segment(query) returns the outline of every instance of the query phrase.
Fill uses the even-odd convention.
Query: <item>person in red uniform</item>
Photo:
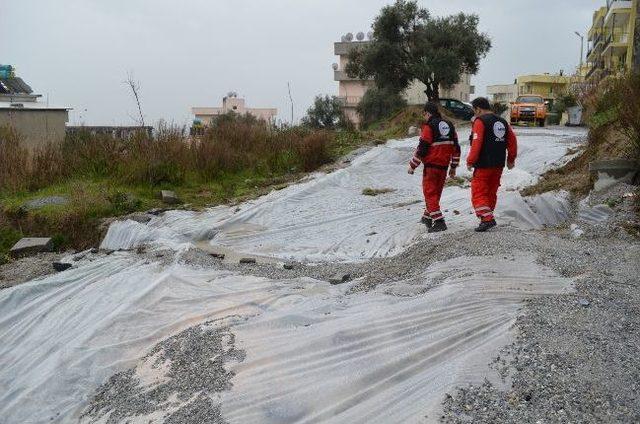
[[[426,122],[423,126],[419,144],[409,164],[408,173],[412,175],[421,162],[424,166],[422,184],[426,207],[421,222],[427,225],[428,232],[446,231],[447,227],[440,206],[440,200],[449,168],[449,176],[455,177],[460,158],[460,148],[455,128],[451,122],[442,118],[436,103],[430,102],[424,106],[424,115]]]
[[[472,204],[478,217],[481,221],[475,231],[484,232],[497,225],[494,216],[494,212],[497,201],[497,194],[505,162],[509,170],[514,167],[517,155],[517,139],[510,125],[503,119],[492,112],[490,104],[486,98],[481,97],[472,101],[475,117],[472,128],[471,145],[467,160],[467,168],[474,173],[471,183]]]

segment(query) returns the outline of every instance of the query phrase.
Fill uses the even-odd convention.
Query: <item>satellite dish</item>
[[[333,70],[336,71],[338,70],[339,66],[337,63],[333,63],[332,66]]]
[[[347,42],[347,37],[343,35],[341,38],[341,42]]]
[[[352,33],[350,32],[345,35],[346,40],[349,42],[353,41],[354,37]]]
[[[367,34],[367,39],[370,40],[373,38],[373,34],[370,30]]]
[[[358,32],[356,36],[356,39],[359,41],[363,41],[365,37],[365,34],[362,32]]]

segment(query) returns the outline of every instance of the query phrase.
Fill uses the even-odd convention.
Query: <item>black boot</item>
[[[492,221],[482,221],[479,226],[474,230],[477,232],[485,232],[491,228],[495,227],[497,224],[495,220],[490,220]]]
[[[422,216],[421,220],[420,222],[430,228],[432,226],[432,222],[431,218],[426,216]]]
[[[428,233],[440,232],[443,231],[447,230],[447,227],[445,222],[444,219],[438,219],[433,222],[433,226],[432,226],[428,229]]]

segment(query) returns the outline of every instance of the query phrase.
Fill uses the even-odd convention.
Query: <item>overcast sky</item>
[[[123,81],[130,70],[140,83],[143,110],[147,121],[154,122],[161,118],[180,124],[190,123],[190,106],[218,106],[226,93],[233,89],[246,98],[249,107],[278,107],[280,119],[291,119],[286,83],[291,82],[296,121],[304,114],[316,94],[338,94],[330,64],[338,60],[333,54],[333,42],[348,32],[368,31],[373,19],[388,0],[0,0],[0,63],[15,65],[18,74],[51,104],[71,107],[70,124],[104,125],[133,124],[136,107]],[[471,79],[479,94],[484,94],[486,85],[512,82],[517,74],[572,71],[579,62],[580,43],[574,31],[587,32],[594,10],[604,4],[605,0],[420,0],[420,4],[438,15],[466,12],[480,15],[480,28],[492,38],[493,48],[481,64],[480,73]]]

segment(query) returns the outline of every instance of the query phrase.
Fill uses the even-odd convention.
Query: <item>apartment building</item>
[[[334,54],[339,57],[339,61],[333,65],[334,73],[334,80],[338,82],[338,95],[342,102],[344,115],[355,125],[359,125],[361,120],[357,112],[357,107],[367,90],[375,85],[373,81],[350,77],[346,74],[345,69],[349,61],[348,56],[351,50],[364,46],[370,41],[364,40],[364,33],[359,33],[354,41],[352,34],[342,37],[342,41],[334,43]],[[474,87],[470,84],[470,74],[463,74],[460,83],[449,89],[440,89],[440,98],[452,98],[466,102],[470,101],[470,97],[474,92]],[[404,91],[403,96],[409,105],[422,105],[428,100],[424,91],[426,87],[422,82],[416,80]]]
[[[588,39],[587,62],[590,68],[586,75],[587,81],[591,83],[596,83],[606,76],[632,70],[640,72],[640,0],[607,0],[606,5],[594,12],[591,27],[588,33]]]

